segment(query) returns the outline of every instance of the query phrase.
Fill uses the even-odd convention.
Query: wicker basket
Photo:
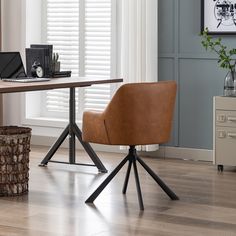
[[[15,196],[23,194],[28,192],[29,168],[29,158],[30,146],[31,130],[30,128],[13,126],[8,126],[4,127],[0,127],[0,196]]]

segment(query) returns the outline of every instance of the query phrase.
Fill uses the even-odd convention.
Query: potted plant
[[[207,27],[201,34],[202,38],[201,44],[206,50],[210,50],[214,52],[218,55],[219,59],[218,58],[218,63],[221,68],[229,70],[225,78],[224,85],[224,95],[227,96],[236,96],[234,87],[236,87],[236,75],[235,71],[236,61],[234,57],[235,54],[236,56],[236,49],[228,49],[224,44],[223,46],[222,40],[219,36],[219,38],[213,38],[212,36],[208,35],[208,31]]]

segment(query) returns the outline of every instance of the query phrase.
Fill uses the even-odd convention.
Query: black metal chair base
[[[140,210],[144,210],[144,208],[141,190],[140,184],[137,167],[136,162],[138,161],[142,166],[151,176],[159,185],[170,198],[172,200],[179,200],[178,196],[158,177],[142,159],[137,155],[136,151],[135,146],[130,146],[129,153],[121,162],[110,174],[101,184],[90,196],[85,202],[86,203],[93,203],[93,202],[115,176],[125,164],[125,163],[129,161],[128,168],[127,170],[123,188],[122,193],[125,194],[127,189],[130,173],[132,165],[133,165],[134,172],[137,191],[140,209]]]

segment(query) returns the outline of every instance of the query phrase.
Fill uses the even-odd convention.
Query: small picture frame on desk
[[[208,34],[215,35],[235,35],[236,33],[236,0],[201,0],[201,33],[204,29],[208,28]]]

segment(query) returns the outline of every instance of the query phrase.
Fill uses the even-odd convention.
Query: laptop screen
[[[3,78],[13,78],[26,77],[25,71],[20,54],[19,52],[0,52],[0,77]]]

